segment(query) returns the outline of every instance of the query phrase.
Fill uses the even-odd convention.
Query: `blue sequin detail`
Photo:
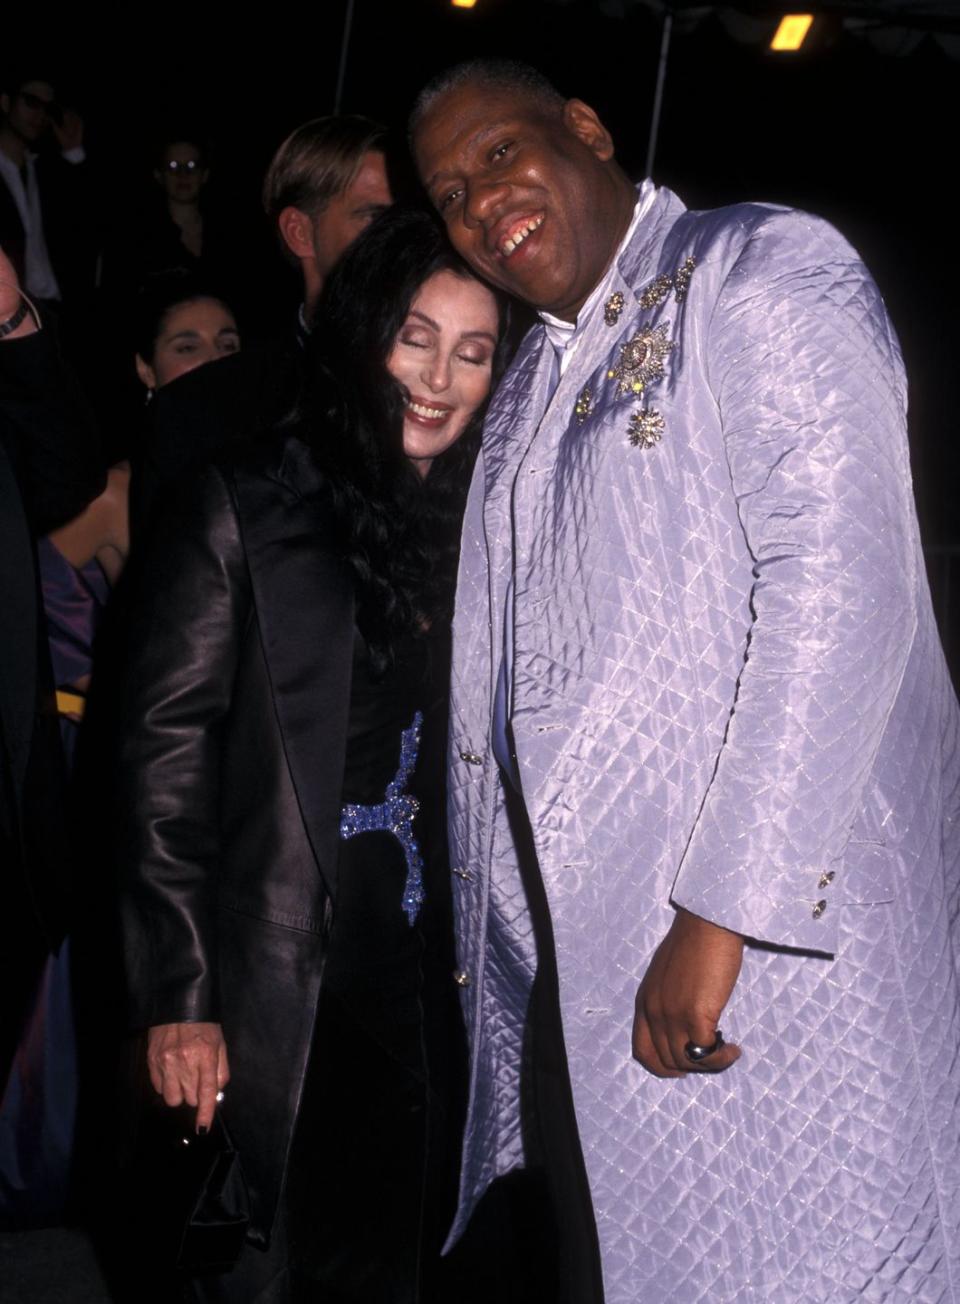
[[[402,732],[399,768],[386,789],[384,802],[375,805],[343,804],[340,817],[340,838],[347,839],[367,831],[386,831],[395,835],[403,850],[408,870],[402,897],[402,906],[410,925],[414,924],[424,899],[422,854],[413,832],[413,821],[419,806],[417,799],[403,791],[416,765],[423,717],[417,710],[410,727]]]

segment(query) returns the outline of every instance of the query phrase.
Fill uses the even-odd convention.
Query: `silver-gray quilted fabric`
[[[755,204],[695,215],[663,189],[618,265],[625,306],[613,325],[597,320],[548,405],[550,355],[540,327],[533,330],[495,398],[468,507],[455,628],[451,787],[455,886],[465,1005],[472,1046],[472,1089],[456,1237],[486,1184],[523,1161],[517,1105],[521,1036],[536,955],[488,738],[515,539],[514,727],[520,772],[553,919],[560,971],[562,1013],[580,1131],[597,1215],[608,1303],[960,1300],[957,952],[957,713],[934,627],[914,515],[904,427],[905,389],[899,352],[876,288],[854,252],[827,224],[809,216]],[[635,987],[672,917],[671,901],[754,938],[722,1026],[745,1054],[728,1074],[663,1082],[647,1075],[629,1056]],[[663,325],[663,376],[619,395],[621,346]],[[631,442],[635,413],[659,441]]]

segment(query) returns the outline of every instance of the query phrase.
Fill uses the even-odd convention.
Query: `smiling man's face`
[[[432,201],[445,222],[452,243],[480,276],[536,308],[572,321],[606,269],[630,219],[635,196],[613,160],[612,141],[591,108],[574,99],[554,111],[521,93],[472,81],[440,95],[426,111],[415,129],[413,148],[420,175]]]

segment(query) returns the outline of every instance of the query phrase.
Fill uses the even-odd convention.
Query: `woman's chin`
[[[422,480],[426,478],[432,466],[434,459],[432,456],[427,456],[412,454],[406,454],[408,462]]]

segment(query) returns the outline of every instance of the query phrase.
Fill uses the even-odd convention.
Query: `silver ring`
[[[717,1052],[725,1044],[721,1030],[717,1028],[714,1042],[708,1046],[697,1045],[691,1041],[687,1042],[684,1048],[685,1056],[694,1063],[698,1063]]]
[[[217,1104],[221,1104],[225,1098],[225,1094],[223,1090],[219,1090],[216,1095],[215,1099]]]

